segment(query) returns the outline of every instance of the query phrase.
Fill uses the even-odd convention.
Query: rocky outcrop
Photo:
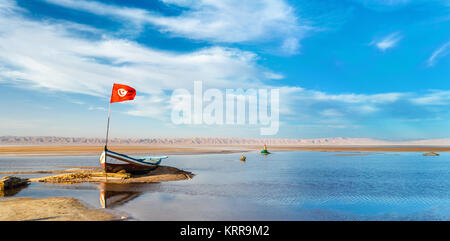
[[[16,188],[22,186],[26,185],[28,184],[28,180],[17,177],[11,176],[6,176],[0,179],[0,191],[3,191]]]

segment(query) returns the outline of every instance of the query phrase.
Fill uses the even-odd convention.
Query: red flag
[[[131,87],[126,85],[118,84],[114,83],[111,98],[110,103],[126,101],[131,100],[133,100],[136,94],[136,93],[135,89]]]

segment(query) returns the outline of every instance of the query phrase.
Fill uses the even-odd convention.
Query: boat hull
[[[105,171],[109,173],[116,173],[122,171],[126,171],[124,172],[136,174],[149,172],[149,171],[153,170],[159,166],[141,166],[133,164],[121,164],[107,163],[103,163],[101,164]]]
[[[157,160],[153,163],[147,162],[141,159],[137,159],[118,153],[107,150],[102,153],[100,158],[100,162],[102,166],[106,172],[113,173],[121,171],[125,171],[129,173],[144,173],[152,170],[158,167],[161,160]]]

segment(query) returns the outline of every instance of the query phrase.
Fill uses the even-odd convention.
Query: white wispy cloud
[[[383,52],[390,48],[392,48],[396,46],[397,44],[403,37],[400,33],[396,32],[394,33],[392,33],[380,39],[374,40],[368,45],[371,45],[376,46],[379,50],[383,51]]]
[[[370,5],[383,5],[392,6],[406,4],[412,2],[412,0],[354,0],[352,1],[363,3],[361,4]]]
[[[382,104],[394,102],[408,95],[408,93],[401,93],[397,92],[376,94],[370,94],[372,95],[364,94],[353,94],[355,93],[347,94],[329,94],[325,92],[320,91],[310,90],[300,88],[298,89],[292,89],[295,93],[295,99],[300,100],[309,99],[317,101],[338,102],[356,104],[368,103],[373,104]]]
[[[414,3],[420,2],[422,0],[414,0],[416,1],[410,0],[351,0],[354,2],[364,7],[374,11],[381,11],[381,12],[394,10],[400,8],[407,6]],[[428,1],[430,0],[424,0],[425,1],[423,2]]]
[[[94,29],[78,24],[48,20],[32,20],[25,17],[25,10],[19,8],[8,0],[9,5],[2,4],[0,10],[0,53],[0,82],[5,81],[16,83],[25,88],[35,88],[105,97],[109,94],[112,82],[119,82],[132,85],[139,90],[139,95],[151,96],[153,100],[160,97],[167,101],[151,102],[153,108],[166,109],[169,97],[166,91],[181,88],[192,89],[192,83],[196,80],[203,80],[205,87],[226,88],[250,88],[257,85],[264,86],[264,80],[284,78],[280,75],[258,65],[258,56],[254,53],[233,48],[211,47],[185,53],[172,52],[149,48],[132,41],[112,37],[98,29]],[[147,99],[142,97],[137,99],[136,104],[128,114],[142,115],[146,113],[151,116],[150,112],[145,110]],[[86,31],[95,34],[97,38],[84,38]],[[6,5],[8,11],[3,10]]]
[[[426,94],[422,96],[414,97],[416,98],[411,99],[412,102],[419,105],[439,105],[443,106],[450,105],[450,91],[446,90],[432,90],[431,92]]]
[[[100,2],[93,1],[77,0],[42,0],[44,1],[53,4],[69,8],[85,11],[99,15],[117,17],[126,19],[130,21],[134,21],[137,23],[142,22],[146,22],[151,13],[149,11],[137,8],[120,7],[112,5],[105,4]]]
[[[409,98],[407,93],[398,93],[394,92],[390,93],[370,94],[330,94],[326,92],[295,87],[286,86],[280,89],[281,102],[283,103],[280,113],[284,115],[287,119],[315,122],[323,122],[324,120],[333,121],[337,123],[343,122],[356,118],[367,116],[371,116],[383,110],[386,106],[391,105],[399,101]]]
[[[438,60],[450,54],[450,41],[448,42],[447,42],[433,52],[431,56],[428,58],[427,62],[428,66],[432,66],[435,65]]]
[[[343,116],[343,114],[337,110],[335,109],[327,109],[321,112],[322,117],[323,116],[328,117],[339,117]]]
[[[191,39],[209,41],[217,43],[240,43],[274,41],[279,40],[282,51],[286,54],[294,54],[298,53],[300,45],[299,41],[304,37],[305,33],[313,29],[312,25],[307,21],[296,16],[294,9],[283,0],[264,0],[248,1],[232,0],[228,1],[216,0],[199,0],[195,1],[177,0],[162,0],[166,4],[183,8],[182,14],[175,16],[166,16],[143,9],[122,7],[93,1],[77,0],[44,0],[46,2],[99,15],[108,16],[125,20],[138,24],[150,24],[158,27],[161,32],[168,33],[174,36],[179,36]]]
[[[173,89],[181,88],[192,89],[194,80],[204,80],[204,88],[234,89],[239,88],[249,89],[257,86],[263,88],[277,87],[264,84],[272,80],[283,79],[283,75],[262,67],[258,63],[258,56],[254,53],[233,48],[211,47],[184,53],[159,50],[143,46],[133,41],[112,37],[102,30],[74,23],[49,20],[27,19],[25,10],[18,7],[10,0],[5,0],[0,7],[0,75],[0,82],[5,81],[17,83],[24,88],[35,88],[70,93],[76,93],[107,98],[113,81],[131,85],[138,90],[138,95],[127,114],[159,118],[170,115],[170,94]],[[428,115],[427,109],[420,109],[440,102],[443,109],[448,107],[447,92],[437,91],[420,95],[412,93],[388,93],[366,94],[351,93],[345,94],[331,94],[326,92],[306,89],[295,86],[280,87],[280,113],[289,121],[307,120],[316,123],[326,120],[336,126],[354,118],[371,117],[378,113],[402,114],[397,105],[409,107],[420,115]],[[85,31],[97,37],[85,38]],[[433,59],[443,55],[440,51]],[[93,105],[91,110],[98,109]]]
[[[450,91],[446,90],[431,90],[424,93],[406,92],[393,92],[370,94],[357,94],[353,93],[343,94],[332,94],[322,91],[313,90],[297,87],[287,86],[280,89],[280,103],[283,103],[280,112],[283,116],[283,120],[289,120],[293,122],[304,121],[312,123],[331,123],[335,124],[350,123],[358,123],[357,120],[367,119],[371,121],[376,120],[385,120],[389,118],[393,118],[402,121],[411,119],[426,120],[442,116],[447,111],[450,104]]]
[[[103,112],[107,110],[103,107],[93,106],[89,106],[88,110],[93,111],[103,111]]]
[[[282,46],[281,45],[281,49],[284,53],[291,54],[295,54],[299,53],[300,45],[299,41],[298,39],[294,37],[291,37],[284,40]]]

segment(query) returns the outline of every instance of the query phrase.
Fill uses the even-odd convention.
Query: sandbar
[[[0,199],[0,220],[3,221],[105,221],[120,220],[116,216],[103,210],[91,209],[82,204],[79,200],[73,198],[63,197],[53,197],[49,198],[12,198]]]

